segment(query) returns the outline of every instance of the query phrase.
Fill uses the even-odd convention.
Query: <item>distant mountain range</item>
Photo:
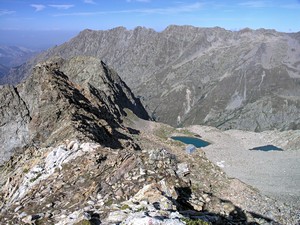
[[[20,66],[10,69],[9,76],[3,76],[10,83],[22,82],[16,85],[0,85],[0,224],[163,224],[297,224],[299,220],[298,188],[299,131],[271,131],[260,133],[234,130],[224,131],[205,126],[195,126],[177,129],[165,124],[152,121],[140,100],[148,104],[148,111],[170,124],[209,123],[223,122],[222,129],[230,125],[251,130],[250,121],[261,129],[277,127],[284,129],[297,128],[299,111],[298,102],[298,41],[291,35],[262,30],[258,31],[245,30],[237,33],[218,28],[204,29],[189,27],[170,27],[161,33],[142,28],[129,31],[119,28],[108,31],[84,31],[68,43],[48,51]],[[186,152],[186,145],[172,140],[173,136],[201,137],[210,143],[206,150],[199,148],[192,154]],[[270,142],[283,149],[282,155],[257,152],[249,149],[266,146]],[[114,64],[141,97],[136,97],[117,72],[97,56],[103,54],[105,61]],[[266,196],[258,190],[272,189],[275,199]],[[254,188],[245,183],[257,178]],[[256,41],[268,43],[257,49]],[[206,119],[201,120],[201,115],[207,111]],[[237,117],[231,118],[229,112],[236,113]],[[215,165],[205,156],[209,154]],[[292,121],[296,125],[287,127]],[[227,168],[230,176],[224,172]]]
[[[8,46],[0,45],[0,64],[1,64],[7,67],[12,67],[19,66],[27,61],[32,57],[37,54],[37,52],[33,50],[22,47],[14,46]]]
[[[10,69],[5,66],[1,64],[0,65],[0,80],[1,78],[1,77],[5,76],[8,72],[9,70]]]
[[[232,128],[257,131],[276,129],[284,130],[293,129],[300,129],[299,111],[300,107],[300,33],[282,33],[271,30],[261,29],[257,30],[245,29],[235,32],[219,28],[198,28],[190,26],[169,26],[164,31],[159,32],[141,27],[131,30],[120,27],[105,31],[84,30],[77,36],[64,44],[48,50],[22,66],[10,72],[9,77],[5,82],[16,83],[29,75],[32,68],[36,63],[54,56],[59,56],[67,59],[79,55],[87,55],[102,59],[114,68],[142,101],[151,115],[157,120],[176,126],[183,126],[193,124],[201,124],[210,125],[223,129],[228,129]]]

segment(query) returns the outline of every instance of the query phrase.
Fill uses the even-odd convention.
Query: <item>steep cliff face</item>
[[[122,144],[118,139],[131,139],[120,133],[125,130],[121,126],[122,117],[126,115],[125,108],[132,110],[132,112],[144,119],[149,119],[145,110],[138,100],[133,95],[130,90],[117,74],[101,61],[93,58],[83,57],[78,57],[68,61],[58,58],[42,63],[36,65],[33,69],[32,75],[22,83],[15,88],[11,86],[2,86],[1,89],[1,124],[1,136],[2,144],[0,148],[1,158],[6,159],[15,151],[14,149],[23,147],[25,144],[34,145],[38,147],[51,145],[58,141],[70,138],[76,138],[84,140],[92,140],[114,148],[121,148]]]
[[[139,27],[133,30],[127,30],[121,27],[105,31],[84,30],[79,35],[63,45],[51,49],[35,58],[35,62],[57,55],[68,58],[78,55],[88,55],[103,59],[107,63],[116,69],[136,95],[141,96],[147,109],[158,121],[162,121],[175,126],[182,126],[192,124],[206,124],[225,129],[233,128],[257,131],[273,129],[287,130],[299,128],[299,121],[298,117],[300,105],[299,95],[300,64],[299,57],[300,45],[298,33],[292,34],[280,33],[273,30],[260,29],[256,30],[245,29],[237,32],[228,31],[220,28],[198,28],[190,26],[170,26],[161,32]],[[30,67],[31,62],[23,67],[11,72],[12,81],[15,74],[19,79]]]
[[[0,86],[0,140],[1,144],[0,149],[0,165],[9,159],[12,154],[12,152],[20,150],[27,143],[29,138],[28,131],[28,126],[30,119],[29,111],[24,102],[19,95],[15,87],[9,85],[7,86]]]
[[[139,117],[143,119],[149,119],[147,112],[141,104],[139,99],[135,97],[129,88],[123,80],[119,76],[116,72],[108,67],[104,62],[92,57],[83,57],[79,56],[71,59],[66,62],[62,65],[61,69],[64,73],[69,75],[70,79],[84,87],[89,89],[92,94],[96,95],[98,94],[107,105],[107,110],[114,110],[110,113],[119,117],[125,114],[124,109],[126,108],[131,110],[135,114]]]

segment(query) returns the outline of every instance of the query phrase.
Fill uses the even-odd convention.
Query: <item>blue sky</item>
[[[31,31],[35,32],[40,31],[66,32],[73,33],[87,28],[99,30],[109,29],[114,27],[121,26],[131,29],[137,26],[143,26],[160,31],[170,24],[185,25],[191,25],[201,27],[213,27],[217,26],[232,30],[238,30],[247,27],[254,29],[263,28],[275,29],[279,31],[288,32],[296,32],[300,31],[300,0],[243,0],[239,1],[235,0],[214,0],[210,1],[206,0],[127,0],[0,0],[0,35],[6,32]]]

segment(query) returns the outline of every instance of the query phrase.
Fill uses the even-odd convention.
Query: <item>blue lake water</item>
[[[273,145],[264,145],[266,146],[261,146],[250,149],[251,150],[266,151],[282,151],[284,150]]]
[[[191,144],[198,148],[202,147],[206,147],[206,146],[210,145],[210,143],[203,140],[199,138],[183,136],[172,136],[174,137],[170,137],[174,140],[176,140],[182,142],[186,144]]]

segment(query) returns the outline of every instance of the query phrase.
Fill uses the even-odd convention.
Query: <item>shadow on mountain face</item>
[[[106,146],[114,149],[121,148],[123,148],[121,144],[118,140],[118,138],[128,139],[128,137],[118,132],[114,129],[112,134],[109,133],[105,127],[104,127],[99,124],[93,119],[85,115],[79,114],[75,114],[74,116],[73,114],[73,119],[78,122],[79,120],[79,124],[77,128],[80,132],[84,133],[88,138],[98,143],[104,144]]]
[[[126,98],[122,97],[127,95],[124,92],[122,87],[118,84],[116,84],[116,85],[120,91],[117,95],[118,99],[117,104],[121,106],[122,106],[122,111],[124,115],[126,115],[126,111],[125,113],[124,108],[128,108],[129,109],[136,115],[140,118],[145,120],[149,120],[149,116],[146,110],[142,104],[139,98],[137,98],[134,96],[133,95],[131,96],[136,104],[134,104]],[[129,88],[123,81],[122,84],[125,88],[129,90]]]
[[[200,211],[196,210],[189,202],[190,198],[191,200],[192,190],[188,187],[180,187],[175,189],[178,195],[178,199],[172,199],[172,201],[176,203],[178,212],[184,216],[196,221],[199,220],[205,221],[213,224],[222,225],[229,225],[236,224],[243,225],[241,224],[254,225],[258,225],[259,223],[251,221],[250,222],[246,214],[246,213],[251,215],[254,219],[258,219],[263,220],[268,223],[277,224],[274,220],[253,212],[246,212],[238,206],[234,205],[231,201],[218,198],[211,193],[206,193],[211,197],[209,198],[214,198],[218,200],[222,204],[229,204],[233,206],[233,210],[230,211],[228,215],[223,215],[213,212],[209,211],[204,205],[204,210]]]
[[[46,63],[37,65],[34,69],[32,74],[24,83],[17,87],[19,93],[27,108],[32,119],[28,123],[30,136],[32,141],[41,145],[49,146],[55,143],[63,140],[76,138],[84,140],[88,139],[96,142],[104,146],[116,149],[127,147],[139,148],[133,141],[129,134],[137,131],[126,129],[122,124],[122,119],[125,114],[123,107],[120,102],[129,102],[138,108],[142,106],[134,101],[134,97],[129,89],[124,93],[114,87],[116,81],[112,77],[112,82],[106,84],[105,88],[96,88],[89,83],[75,83],[63,72],[59,70],[59,63],[47,62]]]

